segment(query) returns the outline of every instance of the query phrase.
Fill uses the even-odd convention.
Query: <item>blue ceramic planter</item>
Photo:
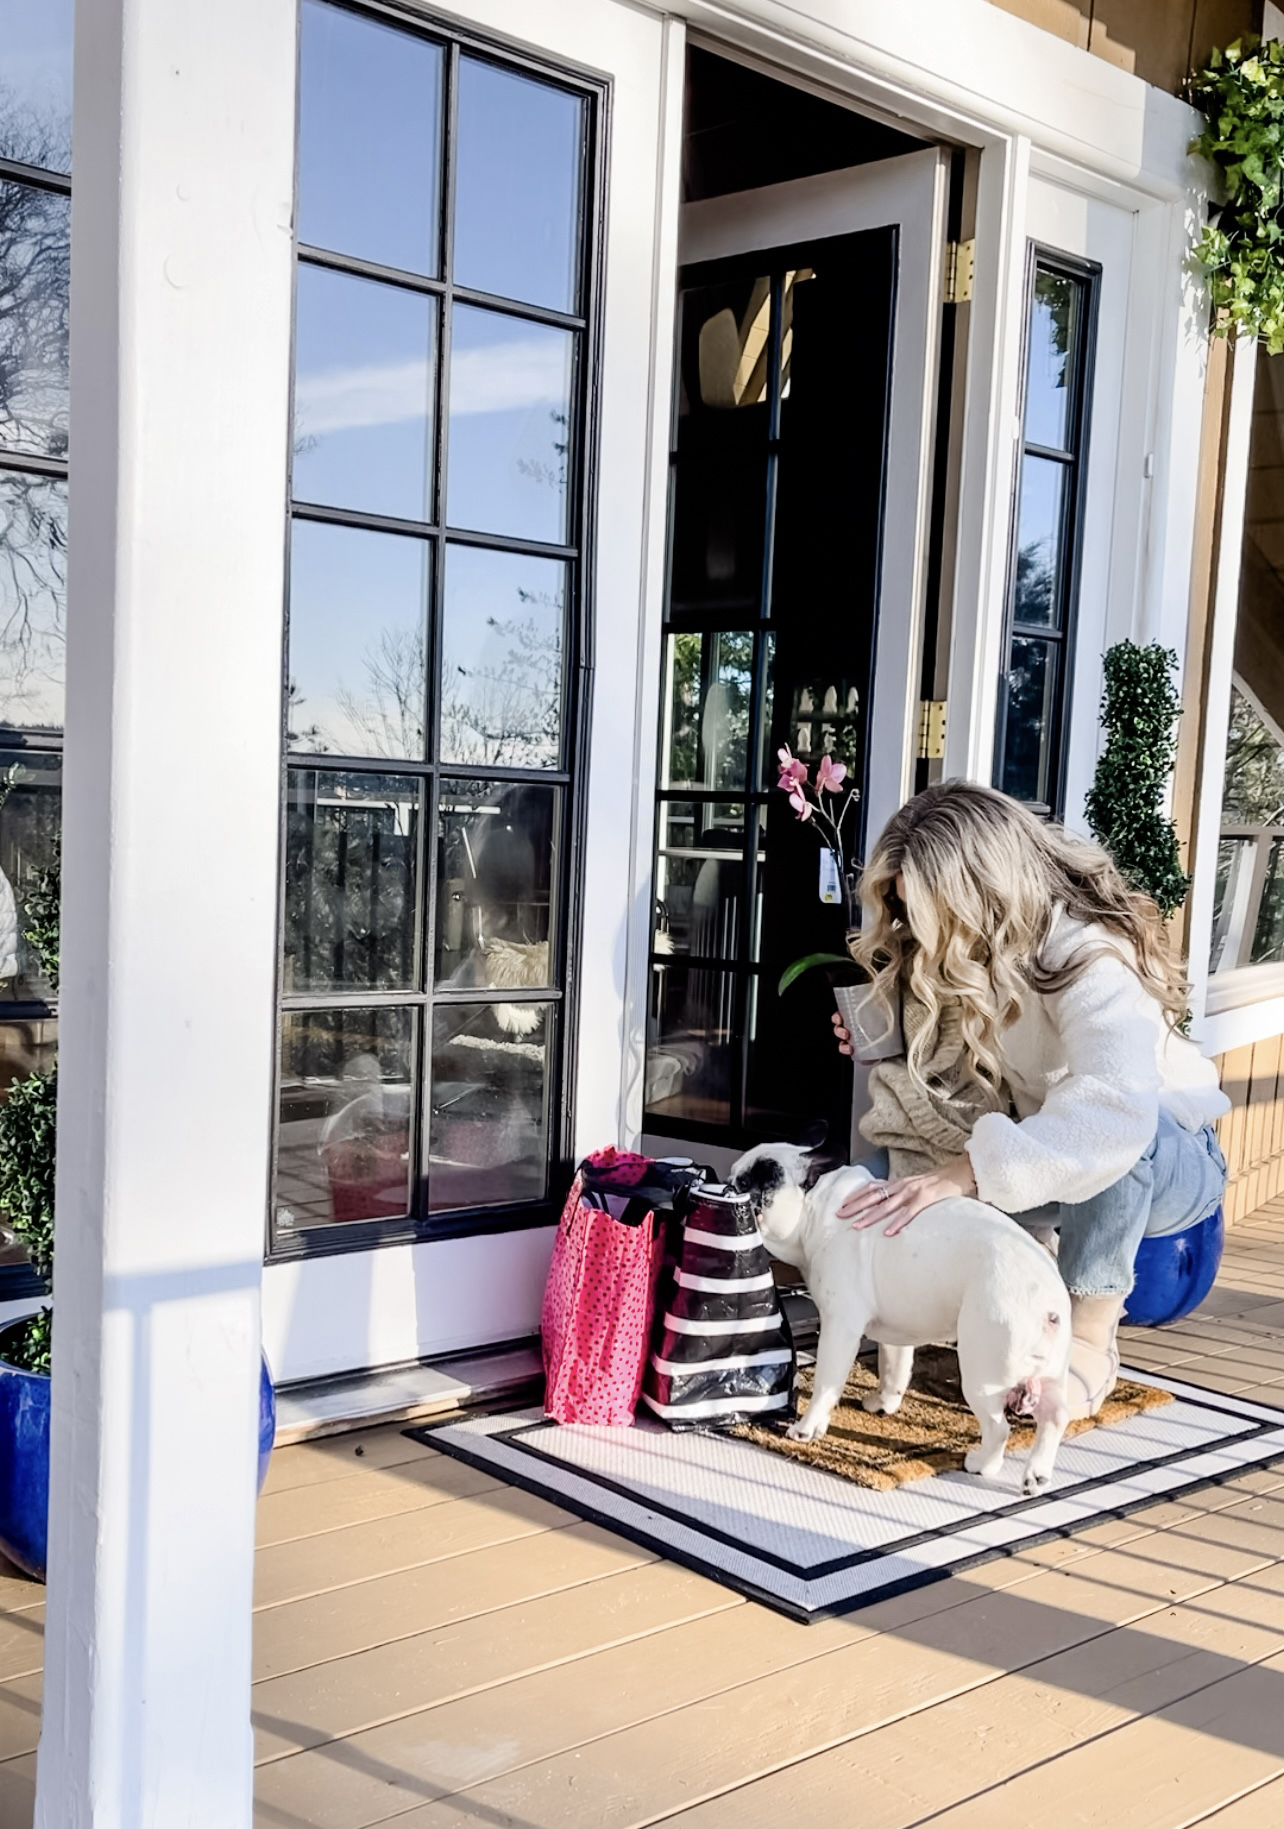
[[[47,1555],[50,1399],[50,1378],[13,1367],[0,1359],[0,1552],[37,1581],[45,1578]],[[275,1392],[266,1361],[262,1361],[259,1399],[257,1484],[260,1491],[266,1475],[275,1434]]]
[[[48,1376],[21,1371],[0,1360],[0,1550],[12,1562],[35,1579],[44,1580],[46,1559],[49,1468],[50,1382]]]
[[[266,1476],[274,1442],[276,1422],[276,1405],[275,1390],[266,1359],[262,1357],[259,1400],[257,1490],[261,1493]]]
[[[1129,1324],[1141,1326],[1160,1326],[1178,1321],[1191,1312],[1211,1291],[1220,1266],[1224,1240],[1223,1214],[1220,1206],[1212,1215],[1181,1232],[1142,1240],[1135,1262],[1135,1284],[1125,1306],[1124,1317]]]

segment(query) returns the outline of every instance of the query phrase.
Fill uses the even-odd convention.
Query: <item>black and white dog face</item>
[[[750,1198],[757,1223],[768,1247],[780,1255],[779,1247],[788,1245],[803,1220],[807,1196],[820,1179],[841,1164],[834,1158],[820,1151],[783,1142],[756,1146],[736,1161],[728,1178],[729,1188]]]

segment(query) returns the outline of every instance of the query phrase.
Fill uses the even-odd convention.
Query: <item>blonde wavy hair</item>
[[[1153,900],[1130,889],[1105,851],[1033,816],[1022,804],[995,790],[962,780],[949,780],[928,788],[908,802],[887,824],[859,881],[864,918],[850,951],[869,973],[875,998],[893,1025],[903,989],[924,1005],[925,1018],[907,1045],[907,1066],[920,1089],[931,1091],[926,1068],[944,1016],[957,1014],[966,1056],[977,1079],[996,1092],[1002,1080],[1000,1038],[1030,992],[1048,994],[1066,988],[1102,953],[1117,952],[1175,1026],[1185,1017],[1188,986],[1170,951],[1166,929]],[[1058,908],[1104,932],[1108,938],[1082,947],[1055,968],[1044,961],[1044,949]],[[904,881],[904,906],[897,893],[897,877]]]

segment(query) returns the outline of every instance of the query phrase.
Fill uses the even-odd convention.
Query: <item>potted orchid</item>
[[[820,841],[820,895],[823,902],[842,904],[849,936],[856,930],[856,863],[848,854],[846,823],[859,798],[859,790],[847,785],[848,768],[828,754],[821,755],[812,781],[807,763],[794,756],[787,745],[778,750],[779,773],[778,788],[786,794],[799,822],[810,823]],[[844,978],[854,970],[849,956],[817,951],[794,960],[781,975],[777,989],[781,995],[804,973],[816,967],[841,968]]]

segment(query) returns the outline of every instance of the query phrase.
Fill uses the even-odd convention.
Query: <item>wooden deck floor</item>
[[[1284,1824],[1284,1465],[1009,1558],[842,1620],[803,1628],[555,1509],[419,1447],[393,1427],[278,1452],[260,1508],[255,1716],[259,1765],[256,1829],[359,1829],[393,1820],[403,1829],[633,1829],[661,1821],[692,1829],[776,1829],[790,1817],[836,1829],[1064,1829],[1277,1829]],[[1218,1288],[1201,1311],[1177,1329],[1131,1336],[1128,1358],[1214,1388],[1284,1402],[1284,1197],[1235,1228]],[[32,1584],[0,1576],[0,1829],[28,1829],[38,1730],[42,1595]]]

